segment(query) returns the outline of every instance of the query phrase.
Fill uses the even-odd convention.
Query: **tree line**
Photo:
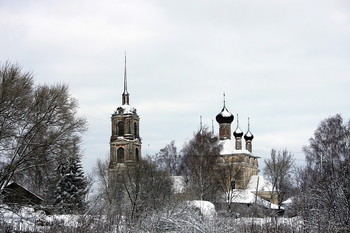
[[[295,232],[295,226],[276,225],[271,229],[267,225],[262,228],[252,224],[250,228],[232,226],[227,219],[235,220],[239,206],[231,206],[229,200],[226,214],[222,213],[209,226],[202,214],[185,204],[189,200],[201,200],[215,202],[227,191],[227,182],[232,174],[232,167],[226,166],[218,169],[217,162],[221,148],[218,137],[205,127],[198,130],[180,151],[173,140],[156,154],[145,158],[136,165],[125,170],[116,183],[111,186],[108,176],[108,161],[98,160],[94,170],[94,189],[88,190],[91,185],[83,171],[81,163],[81,134],[87,130],[86,119],[79,117],[77,111],[78,103],[69,93],[68,85],[63,84],[47,85],[35,84],[32,73],[23,72],[20,67],[7,62],[0,69],[0,192],[11,182],[24,183],[30,189],[45,199],[47,205],[56,213],[82,213],[82,232],[89,232],[88,229],[98,232],[121,232],[127,229],[131,232],[149,232],[184,231],[184,227],[189,227],[188,218],[195,223],[195,232],[205,232],[227,228],[232,232],[250,232],[255,229],[278,232]],[[345,122],[340,114],[322,120],[304,150],[306,162],[302,167],[295,167],[293,154],[286,149],[271,149],[270,158],[264,160],[264,174],[272,184],[272,193],[276,198],[280,210],[285,209],[284,201],[290,198],[293,202],[288,208],[289,216],[297,216],[302,222],[297,231],[312,232],[350,232],[350,121]],[[187,188],[185,194],[174,193],[174,176],[181,176]],[[272,217],[277,219],[276,211]],[[56,225],[59,232],[63,229]],[[74,232],[80,232],[75,227]]]

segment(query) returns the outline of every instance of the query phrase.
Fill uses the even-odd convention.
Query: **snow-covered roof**
[[[278,205],[272,203],[266,200],[265,200],[251,192],[250,190],[244,189],[235,189],[225,194],[226,202],[238,203],[243,204],[253,204],[255,203],[259,205],[264,206],[267,208],[274,209],[278,209]]]
[[[223,139],[225,140],[221,140],[222,149],[220,153],[220,155],[230,155],[245,154],[250,156],[259,158],[259,157],[254,155],[246,149],[236,150],[234,144],[234,140],[228,139]]]
[[[243,134],[243,132],[238,125],[236,129],[234,132],[237,134]]]
[[[233,203],[239,203],[250,204],[255,202],[256,198],[260,198],[248,190],[242,189],[235,189],[225,195],[231,195],[230,198],[231,199]]]
[[[116,113],[119,114],[131,114],[136,113],[136,109],[133,107],[127,104],[123,104],[125,105],[120,105],[122,106],[118,107]]]
[[[224,107],[221,113],[222,116],[225,117],[229,117],[233,115],[225,108],[227,107]]]
[[[257,189],[257,184],[258,186],[258,191],[272,191],[272,184],[262,176],[256,175],[252,175],[248,184],[246,190],[252,191],[256,191]]]

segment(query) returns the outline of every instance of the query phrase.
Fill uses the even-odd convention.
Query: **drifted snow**
[[[202,215],[207,218],[212,218],[216,216],[216,212],[214,204],[208,201],[194,200],[193,201],[189,201],[187,202],[189,206],[192,206],[199,209]]]

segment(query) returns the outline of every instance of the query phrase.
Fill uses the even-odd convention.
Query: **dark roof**
[[[3,196],[3,202],[9,204],[31,205],[38,205],[42,203],[43,199],[37,195],[15,182],[12,182],[12,183],[8,185],[3,189],[1,193]]]

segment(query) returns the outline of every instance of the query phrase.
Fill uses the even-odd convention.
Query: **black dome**
[[[254,137],[252,133],[248,130],[246,134],[245,133],[244,138],[246,141],[251,140],[249,141],[253,140]]]
[[[236,130],[233,132],[233,134],[235,138],[240,137],[240,139],[243,135],[243,133],[239,127],[237,126]]]
[[[227,107],[223,107],[223,108],[220,113],[216,116],[216,120],[219,124],[224,123],[232,123],[233,119],[234,121],[234,116],[225,108]]]

